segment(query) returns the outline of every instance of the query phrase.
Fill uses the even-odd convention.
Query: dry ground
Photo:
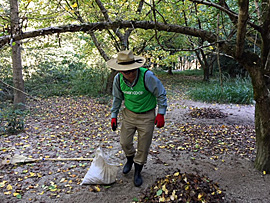
[[[147,163],[144,168],[142,174],[145,183],[139,188],[133,186],[133,170],[127,175],[123,175],[119,166],[116,182],[109,187],[97,186],[102,190],[98,192],[93,186],[83,186],[79,185],[91,163],[64,162],[60,163],[54,162],[48,162],[34,163],[30,165],[10,166],[2,166],[0,176],[0,182],[4,186],[0,188],[0,202],[54,202],[79,203],[83,202],[100,203],[129,203],[139,198],[147,188],[154,184],[157,178],[161,178],[178,170],[185,172],[197,174],[208,177],[219,185],[220,189],[225,193],[225,202],[245,202],[257,203],[270,202],[270,176],[256,170],[253,165],[255,155],[254,130],[254,105],[236,105],[208,104],[184,99],[176,101],[171,101],[166,118],[166,124],[165,128],[155,130],[155,135]],[[120,164],[126,161],[119,145],[119,131],[113,132],[108,129],[105,139],[98,135],[91,138],[97,138],[82,147],[73,147],[64,154],[68,157],[73,156],[92,156],[97,146],[102,143],[105,151],[115,154]],[[206,145],[209,134],[203,134],[218,125],[222,132],[235,132],[230,127],[234,129],[247,128],[253,140],[249,142],[234,144],[229,144],[219,140],[220,146]],[[36,149],[40,140],[46,141],[44,131],[48,132],[48,125],[61,127],[56,120],[46,120],[47,129],[43,129],[45,120],[36,118],[31,121],[31,129],[40,131],[36,139],[24,141],[25,136],[30,134],[30,126],[28,134],[21,134],[20,141],[32,146],[22,154],[36,153]],[[227,116],[212,118],[193,118],[190,114],[191,110],[209,108],[217,110]],[[13,146],[12,153],[22,151],[21,145],[15,145],[9,142],[4,142],[8,139],[1,137],[1,147],[6,149]],[[46,147],[41,149],[41,155],[56,156],[55,152],[63,152],[62,145],[59,149]],[[104,119],[104,128],[109,128],[109,111]],[[12,151],[2,149],[1,158]],[[22,198],[13,197],[16,191],[23,194]],[[199,151],[193,149],[195,143],[200,145]],[[73,128],[66,127],[65,132],[69,131],[72,135]],[[203,133],[192,139],[194,133]],[[190,133],[181,134],[183,128]],[[7,189],[8,183],[12,186],[12,190]],[[224,145],[222,152],[216,151]],[[193,131],[196,127],[205,129]],[[234,135],[241,137],[241,131]],[[52,190],[54,185],[57,185],[56,190]],[[72,141],[80,143],[80,139]],[[20,142],[18,137],[14,142]],[[61,134],[53,133],[57,137]],[[218,134],[211,137],[221,136]],[[55,143],[52,139],[50,143]],[[2,181],[7,181],[4,185]],[[12,137],[7,138],[11,141]]]

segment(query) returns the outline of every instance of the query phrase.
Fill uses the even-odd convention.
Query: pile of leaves
[[[155,183],[149,188],[145,191],[141,198],[140,202],[224,202],[224,198],[225,194],[220,190],[218,184],[217,184],[210,180],[206,177],[188,173],[180,173],[180,171],[176,171],[173,175],[167,175],[166,177],[157,179]]]
[[[207,119],[222,118],[227,117],[228,115],[222,112],[218,109],[210,108],[192,108],[189,114],[192,118],[207,118]]]

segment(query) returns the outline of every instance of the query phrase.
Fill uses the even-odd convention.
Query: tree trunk
[[[204,76],[203,80],[205,81],[209,81],[209,67],[207,61],[207,60],[203,51],[200,52],[200,53],[197,51],[195,51],[195,53],[200,64],[203,69],[204,75]],[[202,57],[201,59],[200,54],[201,52]]]
[[[170,64],[172,65],[168,67],[168,73],[169,75],[173,75],[172,68],[174,65],[175,67],[175,63],[174,62]]]
[[[117,73],[117,71],[113,70],[112,70],[107,79],[106,84],[106,94],[112,95],[110,94],[112,94],[112,90],[113,82],[114,78]]]
[[[16,41],[16,42],[11,43],[12,47],[12,54],[13,74],[13,84],[15,88],[14,89],[14,107],[17,108],[24,109],[25,107],[24,105],[25,103],[24,84],[22,70],[21,52],[20,41]],[[12,35],[20,33],[19,20],[18,1],[16,0],[10,0],[11,23],[11,29]]]
[[[255,75],[256,79],[253,83],[254,93],[254,98],[256,102],[255,112],[256,142],[257,150],[256,155],[255,166],[258,170],[263,171],[270,173],[270,127],[269,123],[270,119],[270,32],[269,28],[270,24],[270,4],[269,0],[262,0],[262,4],[264,7],[262,11],[263,26],[263,31],[261,34],[263,42],[261,49],[261,64],[260,68]]]
[[[256,71],[253,77],[254,98],[256,102],[255,111],[255,119],[256,141],[256,149],[257,147],[256,155],[255,166],[258,170],[263,171],[270,173],[270,127],[269,123],[270,119],[270,76],[269,72],[270,68],[270,50],[268,50],[268,53],[265,53],[265,57],[263,57],[261,68],[252,71]],[[270,43],[264,45],[267,47]]]
[[[265,171],[270,174],[270,130],[269,121],[270,117],[269,114],[270,98],[268,97],[261,105],[260,103],[256,103],[255,111],[256,141],[256,149],[257,149],[256,153],[255,168],[256,168],[260,171]],[[268,105],[266,109],[265,110],[266,105]],[[269,116],[265,116],[265,114],[267,115]]]

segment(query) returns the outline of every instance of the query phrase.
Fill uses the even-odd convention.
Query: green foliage
[[[249,78],[241,78],[239,77],[235,79],[228,79],[224,81],[223,80],[223,85],[221,86],[218,80],[214,80],[209,83],[205,82],[203,82],[194,87],[187,93],[190,97],[191,99],[195,100],[199,100],[212,103],[212,102],[223,103],[247,104],[252,104],[253,102],[253,91],[251,82]]]
[[[228,77],[223,76],[222,87],[220,84],[219,77],[217,76],[211,78],[210,82],[203,81],[203,70],[187,70],[185,71],[175,71],[173,75],[169,75],[164,71],[155,71],[155,73],[164,85],[167,91],[167,95],[169,99],[177,100],[180,94],[184,98],[189,99],[211,103],[223,103],[246,104],[253,104],[253,90],[250,78],[246,77],[238,77],[234,78]]]
[[[2,107],[0,109],[0,135],[7,134],[16,134],[24,130],[24,118],[26,114],[27,113],[23,111],[18,109],[10,108],[12,107],[5,108],[5,110],[1,109]]]
[[[74,95],[84,95],[97,96],[103,92],[105,90],[107,77],[109,73],[109,70],[104,66],[106,65],[102,64],[98,67],[94,68],[90,68],[79,70],[76,72],[75,76],[71,82],[72,85],[71,92]]]
[[[64,58],[60,63],[54,62],[44,62],[39,65],[37,70],[33,73],[27,77],[28,79],[25,83],[26,90],[32,95],[43,97],[55,96],[72,95],[85,95],[96,96],[100,94],[104,90],[105,86],[106,78],[109,72],[109,70],[102,64],[96,67],[87,67],[87,65],[81,62],[75,62],[71,60]]]
[[[179,71],[174,72],[174,74],[182,75],[189,76],[202,76],[203,74],[203,70],[201,69],[195,69],[191,70]]]

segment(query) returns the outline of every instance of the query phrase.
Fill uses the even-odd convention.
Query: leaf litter
[[[109,149],[115,149],[115,143],[119,145],[119,135],[110,131],[110,105],[88,97],[53,97],[38,103],[32,101],[28,104],[33,113],[27,118],[25,132],[18,135],[2,136],[0,148],[1,149],[0,158],[4,159],[7,155],[18,153],[33,159],[46,158],[93,157],[95,149],[99,146]],[[90,164],[89,162],[78,161],[62,162],[44,162],[10,165],[1,165],[0,180],[0,194],[9,202],[15,202],[19,199],[27,198],[27,201],[41,201],[48,198],[52,200],[60,198],[68,194],[73,194],[85,188],[90,192],[100,192],[108,190],[113,186],[92,185],[88,186],[79,186]],[[221,159],[224,154],[233,154],[251,159],[255,158],[255,135],[254,126],[230,125],[196,125],[189,123],[184,124],[176,123],[168,123],[166,128],[158,129],[154,135],[153,142],[150,154],[158,154],[160,150],[165,150],[175,156],[186,150],[194,154],[194,160],[197,156],[204,155],[216,160]],[[162,178],[158,178],[155,183],[142,193],[143,197],[139,201],[171,201],[179,202],[183,201],[197,202],[212,201],[221,202],[226,193],[214,182],[203,176],[177,171]],[[217,110],[210,109],[194,109],[189,116],[202,118],[209,114],[213,117],[219,118],[226,115]],[[116,156],[123,157],[123,152],[117,151]]]

